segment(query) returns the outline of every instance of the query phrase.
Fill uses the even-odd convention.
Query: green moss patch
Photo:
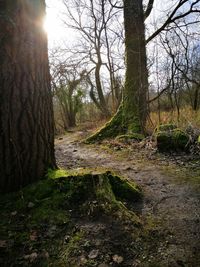
[[[140,141],[141,141],[145,138],[143,134],[135,133],[131,133],[133,134],[126,134],[117,136],[116,139],[117,141],[124,142]]]
[[[89,137],[84,141],[87,143],[92,143],[96,142],[101,141],[108,138],[113,138],[119,135],[120,134],[125,134],[127,129],[126,128],[123,124],[123,116],[122,107],[121,105],[117,113],[112,117],[110,121],[109,121],[100,129],[95,133]]]
[[[49,169],[47,175],[48,178],[52,179],[56,179],[62,177],[67,177],[69,174],[69,172],[63,169],[57,169],[55,170]]]
[[[177,126],[174,124],[161,124],[157,126],[155,130],[156,132],[169,131],[176,129],[177,129]]]
[[[142,198],[142,194],[141,190],[136,184],[128,182],[128,181],[118,176],[114,175],[113,175],[110,173],[108,173],[108,178],[111,185],[113,191],[117,199],[119,199],[131,201],[137,201],[141,199]]]
[[[140,125],[139,126],[138,121],[135,117],[135,120],[131,115],[129,119],[127,119],[124,113],[123,107],[122,104],[119,108],[118,112],[112,117],[110,121],[105,124],[104,126],[91,136],[85,140],[85,143],[93,143],[101,141],[107,139],[115,138],[116,137],[121,141],[132,140],[136,140],[141,141],[144,137],[144,135],[139,133],[141,132]]]
[[[122,208],[121,202],[117,201],[120,199],[127,201],[136,201],[141,200],[142,196],[141,190],[134,184],[127,181],[120,177],[109,172],[103,172],[105,173],[91,174],[91,173],[72,175],[74,176],[62,177],[55,180],[58,185],[59,189],[66,194],[67,203],[72,209],[72,207],[77,209],[75,210],[85,214],[89,214],[97,216],[101,214],[102,212],[108,214],[111,212],[117,216],[119,211],[124,212],[124,216],[128,214],[128,210],[123,206]]]
[[[140,225],[140,221],[136,214],[128,209],[121,201],[130,201],[133,205],[142,198],[141,190],[136,185],[128,182],[122,178],[109,172],[91,172],[80,175],[80,171],[76,170],[76,175],[63,170],[50,171],[48,176],[51,177],[26,187],[22,190],[18,192],[5,195],[0,198],[0,210],[1,214],[0,227],[0,247],[3,256],[0,262],[0,266],[67,266],[62,264],[61,259],[65,259],[73,254],[74,246],[78,245],[79,241],[82,237],[81,231],[74,230],[76,222],[83,219],[92,220],[106,216],[110,218],[123,223],[127,222],[138,227]],[[69,234],[69,240],[65,245],[65,236]]]
[[[189,141],[190,140],[189,135],[180,129],[178,128],[174,128],[177,126],[173,125],[162,125],[158,127],[155,132],[155,136],[157,141],[157,146],[160,151],[179,150],[186,150],[188,149]]]

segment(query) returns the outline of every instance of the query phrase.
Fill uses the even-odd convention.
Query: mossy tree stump
[[[80,226],[86,222],[99,222],[103,219],[106,228],[110,226],[117,225],[117,231],[119,230],[125,234],[130,232],[126,231],[127,227],[131,229],[131,233],[139,233],[142,228],[142,224],[139,218],[134,212],[129,210],[121,201],[129,202],[134,206],[142,197],[141,191],[137,186],[110,172],[104,172],[97,170],[90,170],[81,169],[68,171],[62,170],[50,170],[47,178],[28,186],[17,192],[4,195],[0,197],[0,210],[1,214],[0,227],[0,233],[3,245],[1,248],[3,252],[0,265],[13,266],[19,263],[20,266],[78,266],[76,259],[80,249],[79,245],[84,244],[90,240],[87,235],[91,233]],[[86,251],[84,245],[82,251]],[[116,237],[110,236],[111,240]],[[88,264],[83,266],[93,266]],[[109,230],[113,236],[112,230]],[[102,230],[98,234],[102,234]],[[75,264],[71,264],[74,260]]]
[[[65,197],[67,205],[71,208],[83,214],[91,215],[96,216],[102,215],[102,213],[109,215],[111,214],[118,217],[131,220],[138,223],[139,221],[136,215],[125,207],[122,201],[128,202],[133,204],[138,201],[142,199],[142,193],[140,189],[137,185],[126,180],[108,171],[103,173],[94,174],[90,173],[73,175],[74,176],[61,177],[54,180],[58,186],[60,191],[65,193]]]
[[[175,151],[182,150],[186,150],[188,149],[189,141],[190,140],[189,135],[182,130],[176,127],[178,126],[171,124],[167,124],[165,125],[160,125],[156,128],[155,133],[155,135],[157,143],[158,150],[163,151],[168,151],[170,150]]]

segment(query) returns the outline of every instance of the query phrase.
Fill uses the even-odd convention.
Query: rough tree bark
[[[47,169],[55,167],[54,146],[54,137],[53,116],[48,59],[47,46],[47,37],[42,28],[45,11],[45,2],[42,0],[0,0],[0,191],[5,192],[15,190],[42,177]]]
[[[126,66],[125,86],[124,87],[122,103],[116,115],[98,132],[89,138],[88,141],[100,140],[109,137],[114,137],[120,134],[127,133],[144,133],[147,114],[147,101],[146,101],[148,85],[148,75],[146,57],[145,29],[144,24],[144,18],[142,0],[124,0],[124,15],[125,37]]]
[[[147,113],[147,103],[146,101],[148,85],[148,76],[146,58],[146,50],[145,35],[144,18],[143,11],[142,0],[124,0],[124,13],[125,35],[126,59],[126,72],[124,92],[123,100],[125,125],[133,132],[139,132],[143,131],[145,126]]]

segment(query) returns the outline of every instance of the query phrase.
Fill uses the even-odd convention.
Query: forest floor
[[[200,267],[199,253],[200,249],[200,162],[199,155],[180,153],[170,153],[162,154],[157,152],[155,145],[150,139],[143,142],[130,142],[126,143],[113,140],[103,142],[99,144],[86,144],[82,141],[91,131],[80,131],[76,130],[56,138],[56,155],[58,166],[72,173],[97,173],[109,170],[139,185],[143,193],[143,199],[139,201],[122,203],[137,215],[133,221],[122,216],[114,217],[112,212],[103,213],[98,210],[96,214],[97,201],[88,201],[86,210],[82,202],[71,206],[68,199],[69,195],[66,190],[66,180],[61,169],[59,179],[44,179],[15,193],[0,197],[0,266],[7,267],[29,266],[34,267],[76,267],[80,266],[89,267],[174,267]]]
[[[142,189],[144,193],[144,197],[143,201],[137,208],[137,213],[143,223],[146,230],[146,236],[138,237],[137,240],[130,240],[131,234],[126,233],[124,237],[117,227],[110,225],[110,227],[100,221],[91,223],[85,222],[80,226],[86,234],[88,242],[92,242],[96,248],[96,259],[102,258],[103,263],[97,266],[115,266],[116,262],[112,263],[112,257],[113,253],[120,257],[117,266],[150,266],[154,267],[159,266],[163,267],[167,266],[171,267],[182,266],[195,267],[200,266],[200,258],[199,254],[200,248],[200,162],[198,154],[196,156],[183,153],[159,154],[152,145],[141,143],[125,144],[114,141],[107,141],[101,144],[87,145],[78,141],[85,136],[84,132],[72,132],[56,140],[56,154],[59,167],[68,169],[89,168],[103,168],[111,170],[121,175],[129,180],[135,181]],[[116,248],[114,252],[109,247],[110,241]],[[140,249],[131,249],[131,242],[135,242],[135,247]],[[103,257],[101,250],[106,254]],[[80,254],[85,254],[81,250]]]

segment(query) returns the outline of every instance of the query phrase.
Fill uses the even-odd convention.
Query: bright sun
[[[54,41],[58,41],[62,39],[65,35],[66,29],[63,24],[58,14],[54,11],[49,9],[47,12],[44,22],[44,28],[48,35],[48,38],[50,42]]]

